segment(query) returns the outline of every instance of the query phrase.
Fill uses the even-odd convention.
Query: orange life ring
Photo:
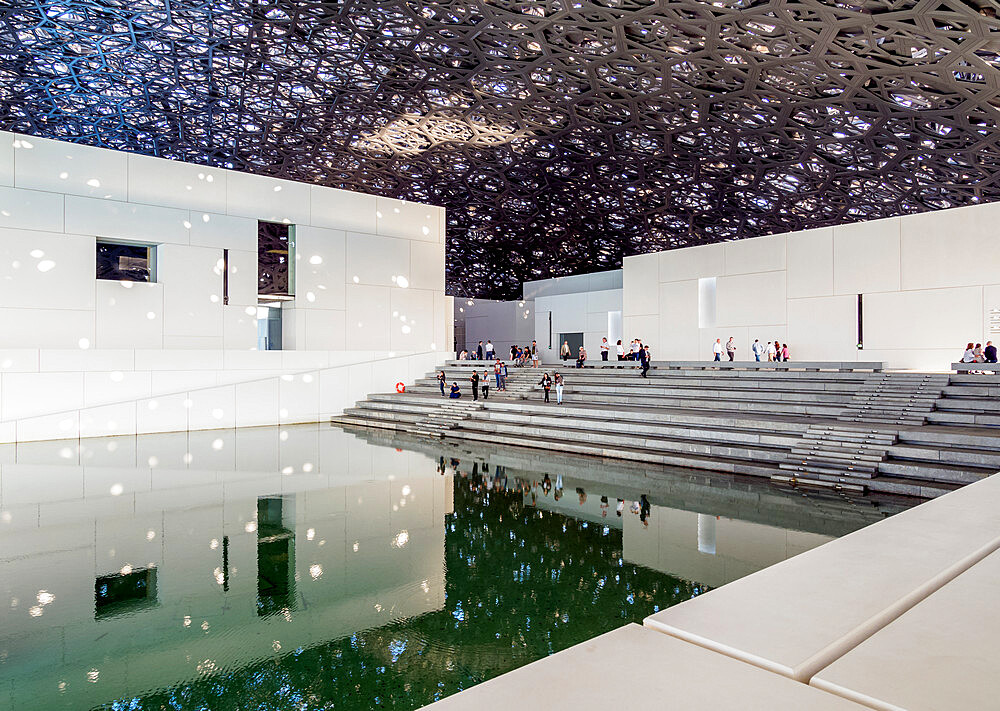
[[[395,387],[396,387],[397,394],[398,393],[404,393],[405,391],[405,384],[402,382],[397,382]]]

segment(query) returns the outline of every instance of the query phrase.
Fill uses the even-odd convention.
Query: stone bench
[[[842,372],[859,371],[882,372],[883,362],[799,361],[768,362],[764,361],[712,361],[653,361],[652,367],[666,369],[709,369],[732,370],[775,370],[779,371],[800,370],[808,371],[833,370]]]
[[[1000,373],[1000,363],[973,362],[971,363],[959,362],[950,364],[950,369],[958,373],[968,373],[974,371],[985,371],[994,374]]]

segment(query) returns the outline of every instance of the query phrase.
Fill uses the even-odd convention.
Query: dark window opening
[[[229,249],[223,249],[223,305],[229,305]]]
[[[863,350],[863,295],[858,293],[857,300],[857,350]]]
[[[295,595],[294,572],[294,532],[284,526],[286,502],[282,497],[262,497],[258,501],[257,536],[257,582],[258,586],[257,605],[257,614],[262,617],[284,612],[292,609]]]
[[[258,226],[258,270],[259,278],[258,291],[259,295],[278,296],[294,296],[294,227],[286,224],[259,221]]]
[[[96,265],[96,279],[107,280],[143,282],[155,282],[154,266],[154,252],[155,248],[149,245],[137,245],[97,242]]]
[[[133,569],[128,572],[97,578],[95,582],[95,620],[125,614],[130,614],[156,605],[156,567]]]

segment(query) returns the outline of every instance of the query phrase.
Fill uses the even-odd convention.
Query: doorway
[[[570,351],[570,359],[575,361],[580,349],[583,345],[583,332],[576,332],[574,333],[560,333],[557,352],[561,361],[562,357],[561,352],[563,343],[568,343]]]

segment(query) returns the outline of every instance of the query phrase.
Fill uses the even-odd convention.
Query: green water
[[[414,709],[644,617],[892,514],[904,504],[776,489],[768,484],[680,471],[649,478],[643,468],[588,459],[487,448],[470,450],[314,426],[302,426],[27,445],[0,452],[0,710],[214,710]]]
[[[677,603],[703,592],[706,587],[623,561],[622,531],[524,505],[520,492],[476,492],[466,480],[455,486],[455,513],[447,516],[445,526],[446,603],[443,609],[290,653],[200,681],[109,704],[102,709],[230,709],[414,709],[516,668]]]

